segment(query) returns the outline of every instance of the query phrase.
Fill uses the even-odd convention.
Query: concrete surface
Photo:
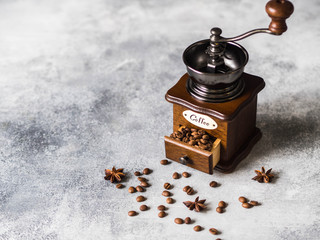
[[[320,4],[318,0],[294,1],[295,13],[288,21],[289,31],[282,36],[257,35],[240,42],[250,54],[250,60],[246,67],[246,72],[263,77],[267,86],[259,95],[257,123],[265,135],[251,153],[232,174],[226,175],[216,172],[211,176],[175,163],[164,167],[158,163],[164,156],[163,136],[172,132],[172,105],[164,100],[165,92],[186,72],[181,57],[184,48],[198,40],[208,38],[210,27],[221,26],[224,36],[233,36],[256,27],[266,27],[270,21],[264,11],[266,1],[232,0],[169,1],[105,0],[79,1],[71,0],[41,1],[37,0],[0,1],[0,140],[0,239],[216,239],[207,232],[210,227],[220,229],[220,239],[320,239],[319,162],[320,131],[319,127],[320,107],[319,79],[320,69],[319,39]],[[131,172],[149,167],[154,171],[149,177],[151,186],[145,194],[150,210],[130,219],[127,215],[128,211],[140,207],[135,198],[138,194],[128,195],[127,186],[138,184]],[[113,166],[124,167],[128,175],[125,189],[119,190],[103,179],[105,169]],[[162,186],[165,181],[173,182],[175,203],[169,208],[167,218],[158,219],[156,207],[163,202]],[[255,170],[263,166],[273,169],[277,177],[273,184],[260,184],[251,180]],[[208,211],[202,213],[190,212],[181,203],[197,196],[207,199]],[[237,199],[241,194],[263,204],[250,210],[243,209]],[[174,218],[187,216],[196,220],[195,224],[178,226],[172,222]],[[191,184],[199,193],[191,198],[182,193],[181,187]],[[170,176],[175,172],[189,171],[193,177],[173,181]],[[225,213],[220,215],[214,211],[219,200],[229,203]],[[214,179],[222,185],[213,190],[207,185]],[[198,233],[191,230],[196,223],[206,228]]]

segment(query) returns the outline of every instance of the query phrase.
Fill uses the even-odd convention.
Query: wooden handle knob
[[[266,5],[266,11],[269,16],[272,19],[268,29],[274,33],[274,34],[279,35],[280,35],[287,30],[286,19],[290,17],[294,10],[294,8],[293,4],[289,1],[285,0],[270,0]]]

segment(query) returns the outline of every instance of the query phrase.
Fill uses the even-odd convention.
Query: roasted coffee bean
[[[170,189],[171,188],[171,184],[169,183],[165,183],[164,186],[165,189]]]
[[[190,140],[186,137],[185,136],[182,140],[183,142],[188,143],[189,141]]]
[[[145,190],[143,187],[139,186],[137,186],[136,189],[138,192],[144,192]]]
[[[143,171],[143,174],[147,175],[151,173],[151,170],[149,168],[145,168]]]
[[[198,133],[199,132],[195,131],[190,134],[193,136],[198,135]]]
[[[201,135],[195,134],[197,135],[193,135],[194,139],[199,139],[200,140],[201,139]]]
[[[137,191],[136,190],[132,185],[131,187],[129,187],[128,191],[129,193],[133,193]]]
[[[146,205],[141,205],[140,208],[141,211],[145,211],[148,210],[148,206]]]
[[[128,214],[130,216],[136,216],[137,214],[137,212],[135,211],[129,211]]]
[[[253,206],[258,206],[260,204],[256,201],[250,201],[249,204]]]
[[[163,205],[160,205],[157,207],[159,211],[163,211],[167,208]]]
[[[149,187],[150,186],[147,182],[143,181],[141,181],[140,184],[140,186],[145,187]]]
[[[188,192],[186,191],[191,187],[188,185],[184,187],[183,190],[184,192]]]
[[[187,172],[183,172],[182,175],[183,177],[187,178],[191,175]]]
[[[191,128],[191,130],[190,128],[191,132],[197,132],[197,129]]]
[[[120,183],[121,184],[117,184],[116,187],[116,188],[120,189],[124,187],[124,185]]]
[[[179,179],[180,178],[180,174],[176,172],[174,172],[172,176],[174,180],[175,179]]]
[[[168,160],[166,159],[164,159],[160,161],[160,164],[163,165],[167,165],[168,164]]]
[[[185,131],[190,132],[191,130],[191,129],[187,127],[186,126]]]
[[[203,134],[202,139],[207,140],[208,140],[210,139],[209,135],[204,135]]]
[[[179,218],[175,218],[174,221],[176,224],[183,224],[183,219]]]
[[[190,217],[186,217],[184,221],[186,225],[187,224],[190,224],[191,222],[191,218]]]
[[[146,200],[144,196],[141,195],[137,197],[136,200],[138,202],[142,202]]]
[[[158,213],[158,217],[161,218],[165,217],[166,215],[167,214],[163,211],[161,211]]]
[[[138,171],[137,171],[135,172],[134,173],[135,176],[140,176],[142,174]]]
[[[224,201],[220,201],[218,204],[219,207],[224,208],[226,207],[226,203]]]
[[[192,146],[196,144],[197,142],[195,140],[191,140],[187,143]]]
[[[149,181],[145,178],[143,177],[139,177],[137,178],[140,182],[144,181],[143,182]]]
[[[198,129],[198,134],[203,135],[207,134],[206,133],[204,130],[200,129],[199,131]]]
[[[223,208],[219,207],[217,207],[216,210],[216,212],[221,213],[223,213]]]
[[[194,193],[194,189],[191,187],[185,192],[189,195],[192,195]]]
[[[253,206],[251,204],[247,203],[242,203],[242,207],[247,208],[251,208]]]
[[[173,204],[174,202],[174,200],[170,197],[169,196],[166,200],[167,203],[169,204]]]
[[[207,150],[209,148],[205,145],[201,144],[199,144],[200,149],[205,150]]]
[[[242,195],[241,198],[240,196],[238,200],[242,203],[247,203],[248,200],[244,197]]]
[[[218,185],[216,181],[211,181],[210,183],[210,187],[217,187],[217,185]]]
[[[200,225],[196,225],[193,229],[195,229],[193,230],[197,232],[202,230],[202,227]]]
[[[218,234],[218,230],[214,228],[210,228],[209,231],[211,234],[216,235]]]
[[[202,139],[199,141],[203,144],[208,144],[208,141],[203,139]]]
[[[166,190],[162,192],[162,195],[166,197],[172,196],[170,195],[172,194],[168,191]]]

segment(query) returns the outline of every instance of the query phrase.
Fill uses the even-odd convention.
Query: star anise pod
[[[190,211],[191,209],[191,211],[195,209],[196,212],[200,212],[201,210],[206,208],[206,206],[204,204],[206,200],[207,199],[199,200],[199,196],[198,196],[193,203],[192,201],[187,201],[183,202],[185,206],[189,208]]]
[[[123,168],[117,169],[114,167],[113,166],[112,170],[108,169],[105,169],[105,174],[107,175],[103,178],[105,178],[105,180],[110,180],[111,184],[112,183],[116,181],[117,182],[121,182],[122,178],[126,175],[123,172]]]
[[[264,182],[267,183],[271,182],[271,181],[274,176],[275,175],[271,174],[272,168],[267,171],[266,172],[264,167],[262,167],[261,171],[257,170],[255,170],[255,174],[256,172],[257,176],[253,177],[252,180],[255,180],[259,182],[260,183]]]

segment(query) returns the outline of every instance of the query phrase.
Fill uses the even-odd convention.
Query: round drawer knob
[[[182,158],[181,156],[179,160],[181,164],[186,165],[187,164],[189,159],[188,156],[183,156]]]

